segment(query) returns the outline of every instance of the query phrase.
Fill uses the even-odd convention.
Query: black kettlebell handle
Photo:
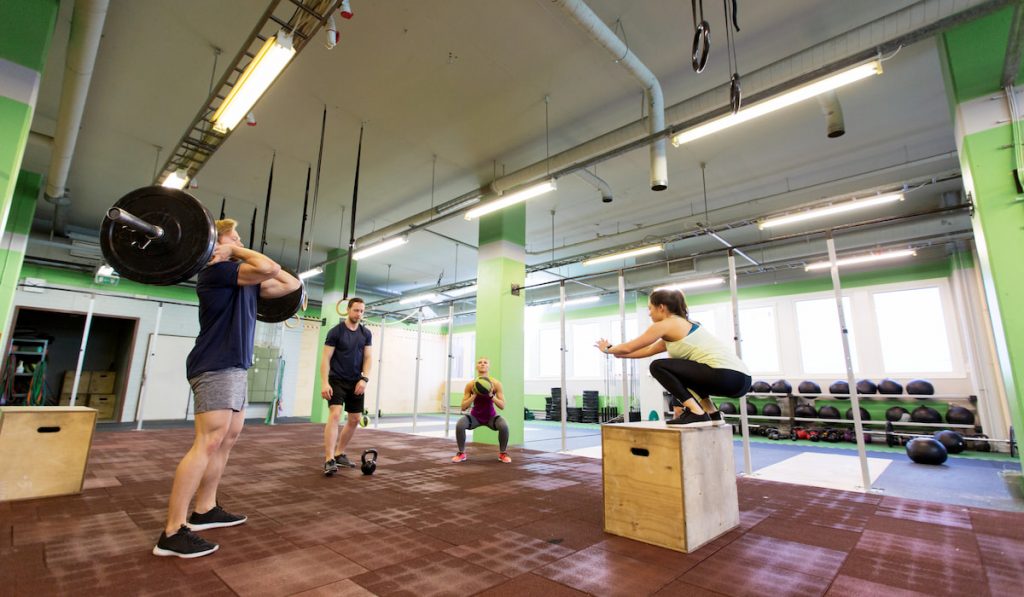
[[[375,449],[366,449],[363,453],[361,459],[362,464],[368,463],[367,456],[372,453],[374,458],[368,462],[376,462],[378,455],[378,451]]]

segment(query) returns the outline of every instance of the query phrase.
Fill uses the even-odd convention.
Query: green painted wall
[[[8,60],[41,73],[44,68],[47,53],[56,21],[60,0],[4,0],[0,5],[0,59]]]
[[[3,248],[0,248],[0,324],[4,325],[0,333],[0,346],[6,346],[8,324],[12,316],[14,299],[24,259],[26,245],[36,207],[36,203],[43,183],[43,177],[39,174],[21,171],[16,184],[10,205],[6,228],[3,238]]]
[[[339,307],[338,302],[343,299],[344,290],[345,272],[347,266],[346,251],[342,249],[333,249],[328,252],[327,258],[336,260],[324,267],[324,291],[320,314],[324,324],[320,331],[319,346],[323,346],[328,331],[343,320],[339,310],[343,313],[348,306],[344,304]],[[321,396],[321,381],[320,370],[322,358],[322,347],[317,354],[310,421],[316,423],[326,423],[329,412],[327,403]],[[350,293],[356,286],[357,262],[352,260],[352,266],[349,276]],[[370,375],[371,383],[375,382],[376,376]],[[376,366],[376,358],[372,363]],[[353,294],[349,298],[357,295]]]
[[[521,246],[525,246],[526,215],[525,204],[519,204],[495,212],[482,217],[479,222],[479,232],[478,243],[481,247],[487,243],[499,241],[507,241]]]
[[[1002,90],[1000,85],[1014,7],[1010,6],[992,14],[957,27],[943,35],[946,56],[954,56],[953,60],[947,61],[947,75],[950,79],[948,89],[954,102],[960,103]],[[1024,74],[1024,62],[1022,62],[1015,81],[1019,85]]]

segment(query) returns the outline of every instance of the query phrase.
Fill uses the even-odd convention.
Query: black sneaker
[[[182,558],[195,558],[211,554],[220,547],[216,544],[208,541],[192,532],[186,525],[182,525],[178,531],[169,537],[163,531],[152,553],[157,556],[174,556]]]
[[[706,413],[698,415],[685,408],[681,415],[666,422],[666,425],[684,425],[690,427],[708,427],[714,425],[709,415]]]
[[[247,520],[247,516],[231,514],[227,512],[218,505],[207,512],[202,514],[194,511],[188,519],[187,526],[193,531],[235,526],[242,524]]]
[[[355,464],[349,461],[349,460],[345,454],[340,454],[335,456],[334,460],[337,466],[340,467],[345,466],[343,467],[355,468]]]
[[[721,412],[717,410],[708,414],[710,420],[716,425],[721,425],[725,424],[724,418]]]
[[[324,465],[323,474],[328,477],[332,476],[339,470],[334,460],[332,459],[325,462]]]

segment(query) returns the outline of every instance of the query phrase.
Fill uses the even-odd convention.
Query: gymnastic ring
[[[740,77],[737,72],[732,75],[730,86],[730,102],[733,115],[736,114],[740,111],[742,104],[742,93],[740,83]]]
[[[340,311],[340,306],[343,301],[344,303],[344,299],[340,299],[336,304],[335,308],[336,312],[339,316],[343,318],[347,316],[347,306],[345,312]]]
[[[294,319],[297,321],[301,321],[299,317],[297,315],[284,321],[284,323],[285,327],[291,329],[295,329],[296,326],[291,323],[292,319]]]
[[[708,62],[710,47],[710,24],[706,21],[701,21],[696,28],[693,40],[691,54],[691,58],[693,70],[697,73],[701,73],[705,68]]]

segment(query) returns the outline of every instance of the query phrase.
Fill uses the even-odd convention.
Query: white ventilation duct
[[[579,177],[593,186],[601,193],[603,203],[609,203],[613,201],[613,196],[611,187],[607,182],[593,173],[586,169],[581,169],[573,172]]]
[[[836,138],[845,135],[845,125],[842,108],[837,95],[834,90],[818,96],[818,100],[826,120],[827,138]]]
[[[655,76],[595,13],[581,0],[550,0],[575,20],[588,34],[611,54],[617,63],[626,68],[644,87],[648,104],[647,130],[650,135],[665,129],[665,107],[663,93],[659,82]],[[666,139],[662,137],[650,145],[650,182],[652,191],[660,191],[667,189],[667,176]],[[493,183],[494,191],[503,191],[516,185],[503,186],[501,178]]]
[[[108,0],[76,0],[73,13],[61,95],[51,158],[44,195],[46,200],[54,204],[53,230],[60,235],[65,235],[70,200],[66,195],[66,185],[72,157],[75,148],[108,7]]]

